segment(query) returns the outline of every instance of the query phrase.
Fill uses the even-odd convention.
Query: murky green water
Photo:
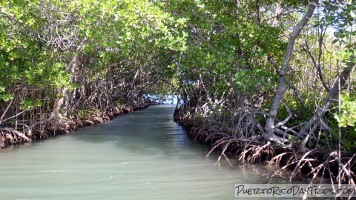
[[[215,165],[216,157],[212,156],[207,159],[205,157],[208,151],[206,147],[189,140],[185,135],[181,127],[171,120],[174,107],[164,106],[155,106],[150,108],[119,117],[107,123],[84,128],[67,135],[58,137],[17,148],[1,150],[0,157],[0,199],[4,200],[17,199],[38,199],[45,200],[49,199],[84,200],[115,200],[120,199],[125,200],[136,199],[165,200],[172,199],[187,200],[192,199],[213,200],[234,199],[234,183],[267,183],[266,172],[261,168],[241,168],[241,166],[229,167],[224,162],[220,168]]]

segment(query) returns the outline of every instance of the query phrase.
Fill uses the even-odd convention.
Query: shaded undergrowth
[[[12,145],[21,144],[34,141],[39,140],[45,139],[53,136],[70,133],[73,130],[90,125],[103,123],[112,119],[118,116],[132,112],[138,110],[146,108],[150,105],[149,102],[146,102],[135,105],[127,105],[129,104],[122,105],[109,109],[104,112],[93,112],[88,115],[80,115],[80,112],[72,118],[63,118],[59,121],[54,122],[53,120],[48,119],[39,121],[28,125],[24,124],[19,125],[16,127],[4,127],[0,128],[0,148],[4,148]]]

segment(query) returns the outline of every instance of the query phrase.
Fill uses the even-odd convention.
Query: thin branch
[[[283,103],[288,113],[288,116],[282,121],[276,124],[275,128],[276,126],[276,128],[282,126],[283,124],[284,126],[287,121],[288,123],[288,121],[292,116],[292,112],[291,112],[289,107],[284,103]]]
[[[3,117],[4,118],[7,112],[11,106],[14,100],[14,98],[12,98],[8,105],[3,113],[0,118],[0,125],[3,121]]]

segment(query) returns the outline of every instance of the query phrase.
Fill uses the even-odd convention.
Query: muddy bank
[[[115,107],[104,112],[97,112],[85,117],[81,117],[78,113],[73,119],[67,119],[65,118],[61,119],[60,123],[54,123],[49,120],[45,120],[34,123],[30,125],[18,124],[17,123],[17,127],[6,127],[0,128],[0,148],[5,148],[11,145],[15,145],[45,139],[53,136],[70,133],[73,130],[90,125],[103,123],[121,115],[127,114],[134,111],[144,109],[148,107],[151,103],[147,101],[146,102],[133,105],[134,104],[127,104]]]
[[[210,125],[208,121],[202,120],[198,122],[191,117],[180,115],[179,110],[175,110],[174,120],[187,130],[187,135],[191,139],[210,146],[211,150],[209,154],[214,151],[218,151],[220,154],[217,163],[222,159],[226,159],[232,167],[232,164],[229,159],[233,157],[238,159],[241,163],[260,163],[270,165],[274,165],[279,167],[271,177],[282,175],[285,170],[291,170],[290,181],[300,176],[309,177],[310,182],[317,183],[336,183],[339,179],[342,184],[355,184],[356,178],[356,161],[355,154],[351,154],[346,152],[341,152],[342,157],[341,170],[339,170],[338,151],[325,149],[311,149],[306,152],[302,152],[295,146],[282,146],[264,141],[262,137],[245,138],[233,136],[226,131],[218,130],[214,127]]]

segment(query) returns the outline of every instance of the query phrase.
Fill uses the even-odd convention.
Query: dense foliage
[[[39,115],[45,115],[51,113],[69,118],[79,110],[88,109],[95,109],[106,110],[121,102],[134,101],[138,96],[142,95],[143,89],[153,88],[172,76],[173,70],[166,67],[171,63],[170,56],[173,52],[183,50],[185,43],[185,35],[184,28],[185,18],[178,18],[163,10],[149,1],[34,1],[21,0],[17,1],[1,1],[0,62],[0,99],[2,115],[0,120],[1,126],[8,126],[13,116],[22,120],[41,120]],[[52,113],[57,109],[61,109],[59,113]]]
[[[250,1],[240,0],[104,0],[1,0],[0,8],[0,130],[8,130],[10,126],[14,134],[30,135],[33,128],[38,125],[67,123],[83,113],[109,110],[122,103],[138,104],[145,93],[179,94],[184,115],[197,123],[210,122],[216,128],[236,137],[245,138],[259,138],[279,145],[296,146],[304,151],[315,148],[338,149],[338,139],[342,140],[342,149],[354,154],[356,145],[355,118],[355,61],[355,4],[350,0],[335,1],[257,0]],[[338,135],[340,127],[342,134]]]
[[[353,117],[352,111],[355,95],[355,77],[352,73],[355,63],[355,39],[354,35],[355,7],[350,1],[255,1],[196,1],[193,5],[183,1],[172,3],[168,6],[180,7],[179,11],[172,9],[172,13],[188,18],[187,28],[189,32],[187,50],[180,55],[179,70],[180,92],[184,101],[191,104],[190,114],[197,116],[223,118],[228,113],[238,119],[219,124],[223,127],[227,125],[233,128],[232,134],[236,134],[247,138],[256,135],[281,144],[300,144],[302,149],[318,147],[337,149],[337,137],[338,127],[334,117],[338,119],[344,133],[342,137],[343,141],[354,141],[355,137]],[[356,144],[352,142],[342,148],[353,151]],[[350,98],[342,98],[340,90],[348,94]],[[338,113],[338,102],[340,98],[342,112]]]

